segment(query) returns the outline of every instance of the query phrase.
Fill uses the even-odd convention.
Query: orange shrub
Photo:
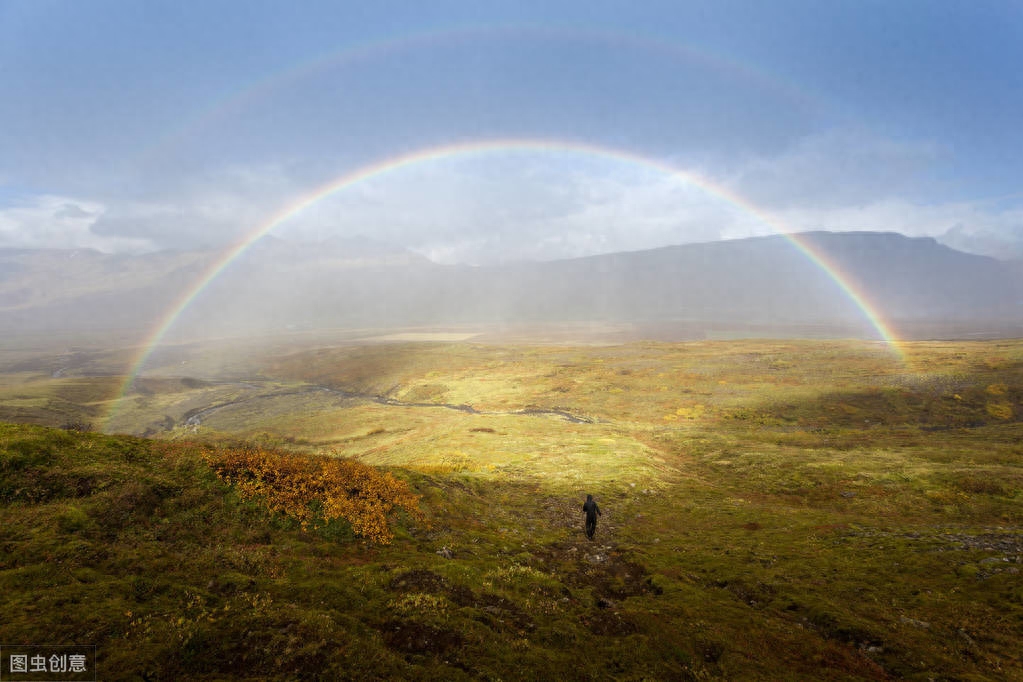
[[[256,448],[220,450],[205,450],[202,456],[220,478],[235,487],[243,497],[260,499],[271,511],[297,518],[304,530],[333,519],[343,519],[349,523],[355,533],[377,543],[388,544],[394,536],[388,524],[388,516],[396,506],[403,509],[419,521],[425,518],[418,506],[420,496],[413,493],[407,484],[390,474],[353,460],[275,452]]]

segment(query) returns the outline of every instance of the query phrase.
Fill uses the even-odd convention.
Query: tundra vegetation
[[[102,423],[121,387],[101,357],[55,373],[52,359],[20,360],[0,380],[0,487],[0,642],[97,645],[102,679],[404,678],[409,679],[1020,679],[1023,667],[1023,341],[910,343],[902,356],[867,341],[745,341],[574,346],[390,343],[255,352],[215,371],[175,360],[135,381],[106,425],[109,436],[87,429]],[[592,492],[603,511],[595,542],[585,540],[580,506]]]

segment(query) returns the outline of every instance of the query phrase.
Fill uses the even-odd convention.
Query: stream
[[[504,416],[511,415],[534,416],[554,416],[571,423],[584,424],[591,424],[599,421],[589,417],[576,415],[562,409],[554,408],[527,407],[520,410],[510,411],[489,411],[479,410],[468,404],[434,403],[426,402],[408,402],[377,394],[349,391],[318,385],[311,385],[295,390],[289,390],[241,398],[198,409],[190,410],[184,414],[184,426],[199,427],[203,419],[220,410],[236,405],[257,400],[295,395],[304,395],[315,392],[326,393],[350,400],[364,400],[383,405],[399,407],[437,408],[459,411],[467,414]],[[248,388],[259,388],[251,382],[240,382],[236,385]]]

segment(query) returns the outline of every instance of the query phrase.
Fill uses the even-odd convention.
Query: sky
[[[1001,257],[1023,257],[1023,4],[1016,2],[875,1],[559,2],[261,2],[0,0],[0,248],[93,248],[110,253],[199,248],[228,249],[331,182],[366,168],[384,168],[315,201],[270,231],[276,237],[312,241],[361,235],[417,251],[439,262],[476,264],[562,258],[790,231],[871,230],[933,237],[956,248]],[[457,147],[458,153],[423,153]]]

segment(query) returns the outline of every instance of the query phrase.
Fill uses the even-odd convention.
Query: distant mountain
[[[783,235],[678,246],[547,262],[484,267],[441,266],[413,253],[364,238],[303,245],[266,236],[243,253],[190,304],[173,329],[182,336],[225,335],[292,329],[477,324],[531,325],[566,322],[602,322],[632,325],[641,335],[687,337],[716,333],[774,336],[818,335],[876,337],[877,331],[849,291],[900,335],[921,338],[984,335],[1023,335],[1023,268],[1020,264],[956,251],[929,238],[909,238],[893,233],[813,233],[797,236],[830,270],[812,260]],[[73,334],[83,330],[151,330],[217,261],[218,254],[207,252],[166,252],[136,256],[111,256],[92,251],[0,250],[0,328]]]
[[[1023,333],[1023,278],[1013,264],[955,251],[929,238],[912,239],[893,233],[838,233],[819,232],[799,234],[799,240],[831,265],[840,282],[784,237],[776,236],[678,246],[475,272],[474,290],[488,292],[486,299],[496,302],[493,308],[514,318],[624,321],[654,326],[673,321],[697,327],[721,326],[778,333],[815,326],[838,333],[873,336],[874,332],[864,312],[842,288],[848,287],[897,332],[910,336],[954,335],[983,332],[1013,334]],[[486,315],[486,309],[475,309],[475,317]]]
[[[242,266],[269,267],[284,270],[296,268],[306,268],[312,265],[320,268],[339,267],[356,267],[425,264],[430,263],[426,258],[407,250],[363,236],[348,238],[332,238],[318,242],[294,242],[267,235],[256,242],[242,253],[239,260]]]
[[[164,251],[140,255],[111,255],[88,249],[0,249],[0,328],[33,332],[122,331],[151,329],[223,256],[214,251]],[[285,241],[268,235],[247,249],[218,280],[219,298],[239,296],[243,301],[259,288],[258,281],[272,282],[271,295],[263,301],[292,299],[289,281],[313,276],[329,280],[329,273],[346,268],[397,266],[430,262],[416,254],[367,238],[335,239],[315,244]],[[242,290],[231,293],[236,285]]]
[[[90,249],[50,250],[0,249],[0,328],[17,331],[74,332],[83,330],[134,329],[147,326],[176,295],[202,272],[207,263],[212,262],[213,254],[190,252],[163,252],[133,256],[104,254]]]

